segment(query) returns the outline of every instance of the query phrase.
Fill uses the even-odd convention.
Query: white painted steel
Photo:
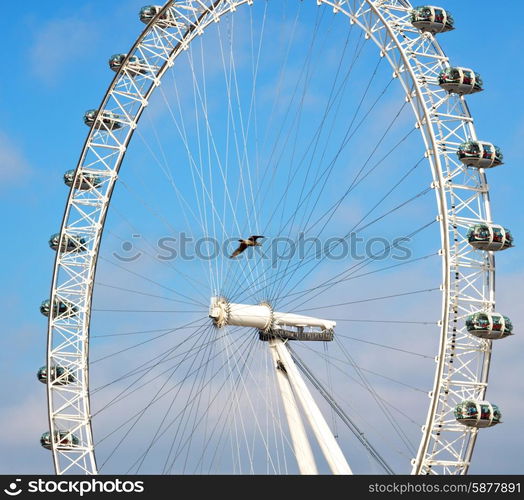
[[[318,5],[327,5],[360,27],[390,64],[413,109],[416,126],[421,133],[433,179],[441,237],[442,275],[442,305],[440,344],[426,422],[412,472],[416,474],[465,474],[469,467],[477,434],[476,428],[458,431],[452,410],[460,400],[485,400],[492,344],[490,340],[475,338],[465,332],[464,319],[474,311],[493,311],[495,303],[495,262],[492,252],[474,252],[465,237],[468,227],[476,223],[492,223],[487,181],[483,169],[466,168],[456,157],[457,146],[468,140],[478,140],[474,125],[464,97],[448,93],[438,86],[438,73],[451,65],[434,37],[413,27],[409,21],[410,3],[406,0],[317,0]],[[101,102],[94,126],[90,129],[80,158],[67,202],[60,231],[62,243],[81,228],[86,240],[86,251],[68,253],[59,245],[55,260],[50,299],[69,301],[79,310],[73,318],[59,317],[51,307],[48,324],[47,369],[59,364],[76,376],[74,385],[60,386],[49,379],[47,385],[48,409],[54,464],[57,473],[96,474],[97,470],[92,434],[88,376],[89,336],[93,284],[103,228],[119,169],[134,131],[151,95],[166,71],[194,37],[204,32],[207,26],[253,0],[170,0],[137,39]],[[59,449],[54,439],[55,431],[65,429],[78,436],[80,445],[68,450]],[[97,175],[101,185],[87,190],[77,188],[83,174]],[[106,111],[120,115],[118,131],[104,126],[100,120]],[[137,79],[130,59],[134,56],[142,59],[146,72]],[[166,23],[165,12],[182,22]]]
[[[317,439],[321,449],[333,474],[340,475],[348,475],[353,473],[334,436],[301,376],[284,342],[279,339],[275,339],[273,345],[277,352],[280,360],[287,373],[289,380],[294,392],[301,403],[303,409],[306,416]]]
[[[268,343],[273,360],[275,364],[277,380],[279,385],[280,394],[282,399],[293,447],[299,470],[301,475],[317,475],[318,471],[313,453],[300,415],[299,410],[287,373],[280,364],[281,362],[275,344],[282,341],[275,339],[271,339]]]
[[[209,316],[214,319],[217,326],[223,326],[227,325],[249,327],[265,331],[282,327],[301,327],[318,328],[322,330],[330,330],[335,328],[337,322],[308,316],[282,312],[273,311],[270,305],[265,303],[257,305],[231,303],[219,297],[212,297],[211,302]]]

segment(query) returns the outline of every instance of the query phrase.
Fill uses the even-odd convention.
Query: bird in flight
[[[240,243],[238,247],[233,253],[230,257],[230,258],[234,258],[236,257],[247,249],[248,247],[261,246],[261,244],[256,240],[260,238],[265,238],[265,236],[259,235],[253,235],[246,239],[238,240]]]

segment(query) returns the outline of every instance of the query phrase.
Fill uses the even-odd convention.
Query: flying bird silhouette
[[[259,235],[252,235],[247,239],[237,240],[241,243],[240,244],[230,257],[230,258],[234,258],[236,257],[247,249],[248,247],[261,246],[261,244],[256,240],[260,238],[265,238],[265,236]]]

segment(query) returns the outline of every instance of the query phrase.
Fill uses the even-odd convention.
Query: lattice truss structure
[[[477,139],[473,121],[464,98],[447,92],[438,86],[438,74],[451,65],[433,36],[413,27],[408,16],[412,6],[405,0],[316,0],[318,5],[325,4],[363,29],[366,38],[372,40],[391,65],[394,76],[398,78],[414,111],[416,128],[420,130],[426,149],[426,155],[432,171],[441,231],[442,281],[442,311],[440,351],[437,356],[435,380],[418,455],[412,460],[414,474],[463,474],[467,472],[478,430],[458,424],[453,415],[454,405],[466,399],[483,400],[486,391],[491,342],[467,334],[464,325],[465,317],[475,311],[492,311],[494,306],[494,260],[491,252],[475,251],[466,240],[466,229],[476,223],[491,222],[487,182],[483,170],[464,166],[456,156],[457,147],[465,141]],[[74,383],[61,385],[48,377],[49,422],[56,473],[97,474],[90,416],[88,377],[88,345],[91,301],[98,253],[105,219],[120,166],[133,133],[153,91],[160,85],[163,74],[173,66],[178,55],[211,24],[245,4],[252,5],[254,0],[173,0],[168,2],[149,24],[128,53],[100,105],[78,163],[62,223],[50,298],[52,304],[62,301],[75,306],[76,314],[61,314],[51,306],[49,317],[47,367],[61,366],[74,376]],[[69,446],[59,442],[57,431],[74,434],[80,440],[76,446]],[[67,243],[80,237],[84,240],[76,251],[68,251]],[[78,187],[90,176],[99,180],[88,189]]]

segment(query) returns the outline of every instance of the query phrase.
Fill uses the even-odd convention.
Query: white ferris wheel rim
[[[428,413],[417,456],[413,461],[413,473],[467,473],[477,434],[475,428],[452,429],[455,439],[450,449],[439,436],[451,425],[446,419],[451,407],[448,398],[449,393],[461,394],[467,399],[483,400],[487,385],[491,348],[490,340],[468,338],[462,347],[482,351],[481,368],[462,385],[453,378],[461,370],[452,368],[457,327],[452,324],[452,318],[461,317],[460,307],[473,301],[490,311],[494,305],[494,259],[490,251],[477,259],[478,273],[474,278],[466,278],[482,284],[468,295],[463,292],[464,287],[452,287],[451,278],[462,266],[460,245],[456,242],[457,229],[483,222],[492,222],[486,175],[481,170],[475,183],[460,186],[453,183],[452,148],[445,146],[457,144],[462,133],[464,140],[477,140],[475,129],[465,99],[449,94],[435,85],[435,71],[449,66],[449,61],[433,36],[408,27],[409,2],[401,0],[347,2],[332,0],[318,0],[363,29],[365,36],[373,41],[390,64],[403,87],[416,117],[432,170],[441,235],[442,275],[442,305],[440,346]],[[73,364],[81,375],[75,391],[47,381],[50,436],[69,420],[71,433],[81,431],[82,443],[73,450],[60,449],[53,443],[52,451],[56,473],[97,473],[90,413],[88,377],[89,326],[94,279],[103,228],[117,174],[134,130],[150,96],[178,55],[207,25],[244,4],[252,4],[254,0],[169,0],[136,41],[103,98],[97,117],[110,101],[116,102],[125,117],[121,127],[127,128],[126,138],[120,142],[108,131],[112,144],[96,145],[96,129],[91,127],[75,172],[75,179],[68,198],[60,231],[60,241],[73,232],[77,220],[88,237],[86,257],[70,256],[59,247],[56,254],[50,300],[52,305],[57,297],[70,299],[79,306],[77,329],[63,329],[51,306],[49,314],[47,358],[48,371],[59,359]],[[74,187],[80,170],[94,167],[85,160],[93,151],[109,186],[103,196],[98,195],[96,209],[87,215],[81,210],[83,193]],[[118,93],[118,85],[126,78],[130,79],[129,58],[136,53],[147,59],[149,87],[143,92],[135,90],[140,103],[133,116],[127,115],[125,97]],[[169,10],[176,15],[192,17],[193,25],[185,33],[178,27],[166,27],[160,18]],[[143,48],[153,34],[158,45]],[[73,356],[70,350],[75,341],[80,346]],[[65,286],[58,278],[64,275],[70,278]],[[457,113],[438,113],[452,108]],[[479,217],[472,215],[476,203]]]

